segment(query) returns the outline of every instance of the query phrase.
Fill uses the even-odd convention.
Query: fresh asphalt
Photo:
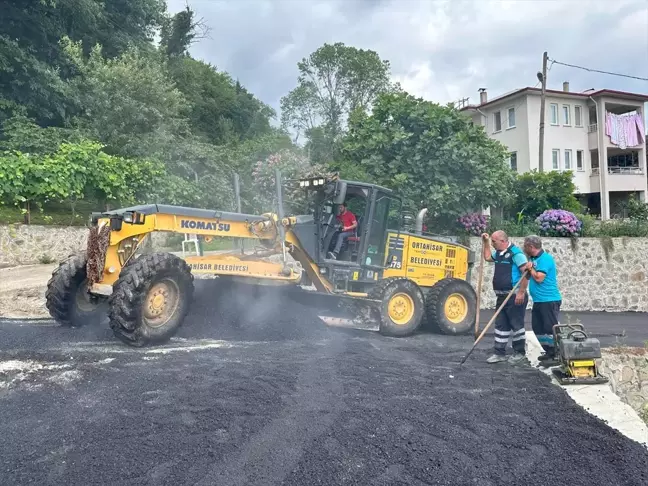
[[[648,347],[648,313],[632,312],[583,312],[561,311],[561,324],[578,323],[583,325],[587,334],[599,340],[602,347],[628,346],[637,347]],[[494,310],[482,310],[480,314],[481,330],[485,327],[494,313]],[[526,330],[532,330],[531,321],[531,309],[525,313]],[[487,333],[493,333],[494,323]]]
[[[282,297],[276,289],[259,289],[244,295],[210,281],[198,281],[195,303],[182,331],[167,345],[135,350],[115,341],[105,323],[69,330],[44,322],[0,322],[0,485],[179,485],[316,485],[321,484],[432,485],[648,485],[648,451],[579,408],[561,388],[551,385],[547,376],[531,368],[484,364],[491,342],[484,342],[461,368],[457,365],[472,344],[472,338],[422,334],[402,339],[385,338],[374,332],[328,327],[317,316],[316,310]],[[595,324],[614,314],[588,316],[587,329],[614,341],[617,320],[602,328]],[[628,336],[641,331],[646,315],[631,315],[622,322]]]

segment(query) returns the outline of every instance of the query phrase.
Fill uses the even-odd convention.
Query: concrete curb
[[[561,385],[554,376],[550,369],[538,368],[538,357],[542,352],[542,348],[533,331],[526,331],[527,357],[532,365],[551,378],[552,383],[563,388],[573,400],[591,414],[599,418],[624,435],[648,448],[648,426],[629,405],[621,401],[620,397],[614,393],[608,384],[594,385]]]

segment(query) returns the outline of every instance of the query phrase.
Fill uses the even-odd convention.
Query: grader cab
[[[208,274],[224,280],[237,280],[253,284],[284,285],[304,294],[320,296],[377,322],[381,333],[390,336],[407,336],[417,331],[423,322],[435,331],[450,334],[467,334],[474,328],[476,311],[476,295],[468,281],[472,262],[470,249],[455,242],[422,234],[420,216],[414,232],[402,229],[401,200],[388,189],[376,185],[319,177],[295,181],[308,197],[310,213],[300,215],[284,215],[282,174],[276,172],[277,212],[257,215],[155,204],[131,207],[92,215],[87,251],[61,262],[48,283],[46,305],[52,317],[62,325],[79,326],[106,310],[114,335],[129,345],[138,346],[164,342],[174,335],[189,311],[194,285],[193,275]],[[197,235],[200,241],[223,237],[254,240],[258,246],[250,253],[242,250],[207,252],[182,258],[171,253],[140,253],[144,241],[157,231]],[[337,258],[331,258],[329,251],[338,234],[336,207],[345,202],[356,217],[358,224],[354,234],[347,237]]]

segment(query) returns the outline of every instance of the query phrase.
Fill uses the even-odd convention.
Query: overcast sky
[[[440,0],[168,0],[169,11],[176,12],[188,4],[211,27],[210,38],[201,40],[190,49],[193,55],[228,72],[262,100],[278,110],[280,98],[296,86],[297,62],[325,43],[342,42],[356,47],[375,50],[381,57],[391,62],[393,79],[401,82],[404,90],[428,100],[443,103],[469,96],[476,103],[480,87],[488,88],[489,99],[519,87],[536,85],[544,49],[555,60],[592,68],[648,78],[648,0],[524,0],[520,1]],[[648,82],[587,72],[554,64],[548,74],[549,88],[561,90],[563,81],[569,81],[572,91],[607,88],[648,94]]]

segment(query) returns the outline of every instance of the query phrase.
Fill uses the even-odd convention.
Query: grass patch
[[[75,210],[73,215],[72,207],[70,203],[48,203],[42,206],[42,211],[37,207],[33,207],[31,214],[31,225],[77,226],[86,226],[91,212],[99,210],[102,207],[93,201],[78,201],[75,205]],[[21,208],[14,206],[0,205],[0,224],[22,224],[24,221],[24,216]]]

